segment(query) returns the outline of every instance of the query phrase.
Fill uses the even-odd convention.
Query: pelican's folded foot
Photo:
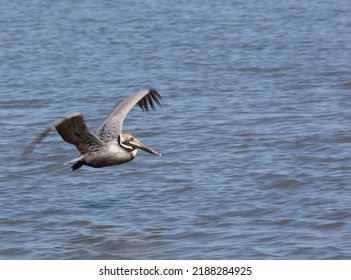
[[[83,162],[81,161],[76,162],[74,165],[70,166],[72,167],[72,172],[80,168],[83,164]]]

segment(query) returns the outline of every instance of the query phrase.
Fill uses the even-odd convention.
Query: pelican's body
[[[143,144],[129,134],[121,134],[123,122],[129,111],[137,104],[143,109],[148,110],[148,105],[155,109],[154,103],[160,104],[159,100],[162,97],[153,89],[147,89],[130,96],[121,103],[117,105],[99,129],[94,133],[88,128],[81,113],[75,113],[59,120],[52,125],[58,132],[65,141],[76,146],[81,155],[69,162],[73,163],[72,168],[73,171],[84,165],[98,168],[99,167],[111,166],[121,164],[130,161],[136,157],[137,151],[137,147],[150,153],[160,156],[161,154]],[[38,136],[27,148],[25,152],[27,153],[32,150],[34,144],[40,142],[42,138],[46,136],[50,128]]]
[[[93,151],[89,152],[84,155],[77,158],[77,161],[89,166],[94,167],[100,167],[111,166],[121,164],[130,161],[135,158],[137,153],[137,149],[129,151],[120,146],[117,142],[111,142],[97,151]]]
[[[111,141],[106,143],[103,143],[94,149],[92,149],[86,153],[83,154],[77,158],[68,163],[75,163],[72,165],[73,171],[79,168],[83,165],[87,165],[88,166],[97,168],[102,167],[117,165],[130,161],[136,157],[137,152],[137,148],[129,149],[125,148],[116,141]]]

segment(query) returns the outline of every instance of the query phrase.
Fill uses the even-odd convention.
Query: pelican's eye
[[[134,141],[136,139],[133,137],[129,137],[131,136],[127,137],[126,140],[125,138],[126,142]]]

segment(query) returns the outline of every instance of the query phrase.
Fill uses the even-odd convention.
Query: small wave
[[[299,186],[301,183],[300,181],[296,179],[289,178],[287,179],[276,179],[271,181],[270,183],[266,184],[266,187],[273,188],[290,188]]]
[[[334,223],[330,223],[319,225],[318,224],[318,228],[325,229],[334,229],[339,228],[345,225],[347,223],[343,222],[332,222]]]

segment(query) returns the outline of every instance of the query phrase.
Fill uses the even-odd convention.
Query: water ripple
[[[239,1],[234,5],[229,1],[179,1],[173,4],[151,1],[123,1],[22,1],[20,6],[16,1],[3,1],[2,6],[0,42],[2,79],[0,111],[0,125],[2,132],[0,143],[0,221],[0,259],[350,259],[349,233],[351,229],[350,186],[350,72],[348,60],[351,49],[348,26],[350,22],[348,1],[343,0],[329,4],[312,1],[278,1],[273,5],[267,1]],[[59,118],[74,112],[82,112],[90,128],[95,131],[116,103],[135,91],[151,86],[157,88],[163,98],[163,107],[149,115],[134,108],[124,123],[124,130],[162,153],[162,158],[140,152],[135,160],[124,165],[99,169],[85,167],[73,173],[64,163],[77,156],[76,147],[66,144],[54,130],[28,157],[21,157],[22,148],[36,135]]]

